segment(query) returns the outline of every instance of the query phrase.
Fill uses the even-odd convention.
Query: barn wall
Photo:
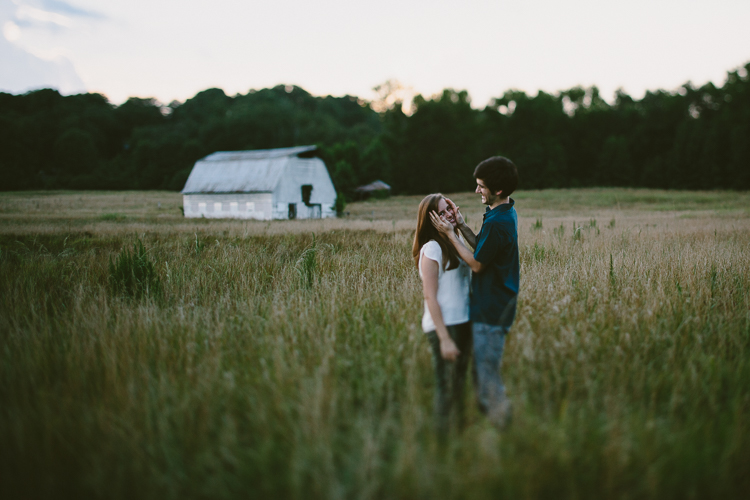
[[[288,218],[289,204],[296,204],[297,218],[302,219],[310,218],[317,216],[324,218],[336,216],[334,208],[336,193],[333,184],[323,161],[317,158],[309,159],[291,158],[284,172],[274,193],[274,218]],[[303,203],[301,187],[306,184],[313,185],[310,204],[320,207],[308,207]]]
[[[228,218],[270,220],[273,216],[272,193],[238,193],[234,194],[183,194],[184,213],[186,218]]]

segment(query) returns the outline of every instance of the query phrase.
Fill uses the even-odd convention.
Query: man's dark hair
[[[510,159],[500,156],[495,156],[487,159],[478,164],[473,175],[475,179],[481,179],[487,187],[494,193],[500,191],[503,198],[513,193],[517,187],[519,178],[516,165]]]

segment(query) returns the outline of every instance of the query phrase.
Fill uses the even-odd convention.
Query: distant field
[[[319,221],[277,221],[273,222],[229,220],[225,221],[186,219],[181,215],[182,195],[174,192],[137,191],[133,192],[75,192],[53,191],[0,193],[0,233],[11,234],[58,233],[69,231],[97,231],[103,233],[116,233],[128,231],[187,232],[194,231],[221,232],[226,231],[230,234],[254,234],[316,232],[338,229],[372,229],[385,231],[413,229],[416,209],[423,196],[397,196],[389,199],[352,203],[347,206],[345,218]],[[539,218],[571,223],[578,219],[604,218],[608,221],[613,218],[634,221],[667,221],[682,218],[698,219],[747,220],[750,216],[750,192],[694,192],[635,189],[599,188],[589,189],[522,191],[514,194],[522,227]],[[471,225],[479,228],[483,207],[475,193],[448,194],[461,208]]]
[[[409,253],[419,195],[349,204],[347,218],[317,221],[244,221],[184,220],[180,194],[163,192],[94,192],[0,193],[0,495],[4,498],[62,497],[151,498],[742,498],[750,487],[750,193],[583,189],[520,192],[514,196],[519,214],[522,281],[518,315],[505,354],[503,372],[515,405],[514,425],[500,434],[475,409],[468,390],[468,426],[439,448],[432,429],[432,371],[427,343],[420,330],[421,285]],[[115,286],[119,258],[139,240],[154,272],[142,297]],[[474,193],[450,195],[477,228],[483,207]]]

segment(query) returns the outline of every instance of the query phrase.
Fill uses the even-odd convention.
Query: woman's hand
[[[433,225],[439,232],[449,236],[455,232],[455,230],[452,224],[439,216],[435,211],[430,211],[430,218]]]
[[[454,342],[450,337],[445,338],[440,338],[440,347],[442,358],[447,361],[455,361],[460,354],[460,352]]]
[[[446,196],[445,200],[448,205],[450,210],[454,213],[454,218],[458,227],[459,227],[465,224],[464,218],[463,217],[459,210],[459,206],[458,206],[448,198]]]

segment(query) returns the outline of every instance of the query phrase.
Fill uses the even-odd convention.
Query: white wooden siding
[[[183,194],[183,205],[186,218],[229,218],[267,220],[273,219],[272,206],[272,193],[238,193],[236,194]]]

